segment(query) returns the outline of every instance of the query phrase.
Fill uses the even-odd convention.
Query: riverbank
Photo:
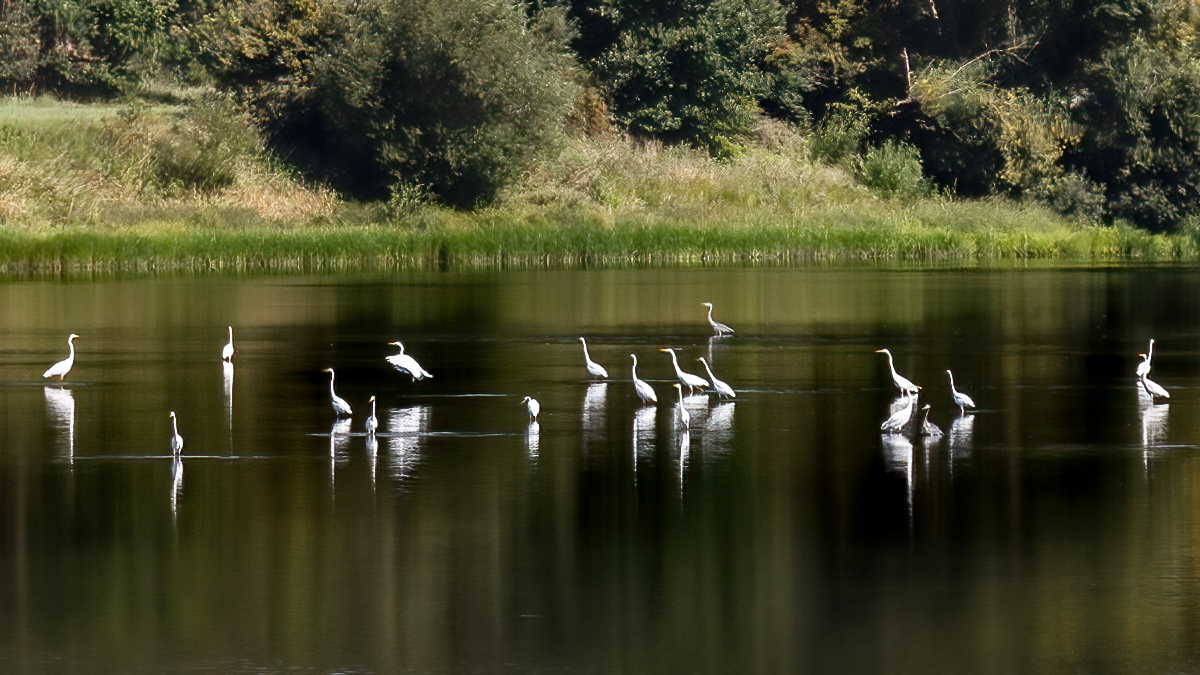
[[[1191,261],[1200,257],[1195,238],[1185,234],[1155,235],[1127,226],[1084,226],[1036,205],[997,200],[967,201],[919,190],[919,184],[870,190],[849,167],[830,167],[810,162],[803,137],[779,127],[764,129],[760,143],[736,160],[719,162],[687,149],[640,145],[617,139],[567,140],[558,156],[542,162],[489,208],[466,212],[431,205],[412,189],[384,204],[351,203],[318,186],[307,185],[270,157],[245,123],[219,108],[71,106],[55,102],[9,101],[0,110],[0,269],[10,273],[161,270],[301,273],[360,269],[769,264],[790,264],[813,261],[939,261],[965,263],[1002,259]]]

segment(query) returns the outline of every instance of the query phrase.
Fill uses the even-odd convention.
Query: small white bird
[[[523,398],[522,402],[525,406],[529,417],[529,421],[532,423],[536,422],[540,409],[540,405],[538,401],[531,397],[527,396]]]
[[[1136,373],[1139,377],[1148,376],[1151,369],[1151,361],[1155,339],[1151,338],[1149,344],[1149,348],[1147,354],[1139,354],[1144,360],[1140,363],[1139,363],[1136,369]]]
[[[178,458],[182,453],[184,442],[182,436],[178,433],[176,412],[172,411],[168,414],[171,419],[172,423],[173,434],[170,442],[173,455]]]
[[[965,414],[965,408],[975,409],[976,405],[972,399],[967,394],[960,392],[955,389],[953,375],[951,371],[947,370],[950,384],[951,392],[954,403],[960,407],[960,415]]]
[[[657,397],[652,387],[646,382],[638,378],[637,373],[637,359],[636,354],[631,354],[632,362],[632,378],[635,388],[635,392],[641,401],[643,405],[653,404],[657,404]]]
[[[326,372],[330,374],[330,392],[332,405],[338,419],[346,418],[352,416],[352,410],[349,404],[335,393],[334,387],[335,373],[333,368],[326,368],[321,372]]]
[[[876,350],[876,353],[883,353],[887,355],[889,367],[894,383],[903,394],[917,394],[920,388],[909,380],[903,377],[897,373],[894,367],[893,357],[890,351],[886,349]]]
[[[711,382],[713,388],[717,393],[720,398],[728,399],[736,397],[734,390],[726,383],[720,380],[714,375],[710,366],[705,358],[702,356],[697,359],[703,364]]]
[[[912,394],[906,394],[906,400],[905,405],[890,416],[881,426],[881,430],[888,433],[900,433],[904,427],[908,425],[912,417],[916,396]]]
[[[431,374],[424,370],[414,358],[404,353],[404,346],[399,340],[388,344],[399,347],[399,354],[384,357],[392,366],[401,372],[407,374],[415,381],[433,377]]]
[[[1145,392],[1152,400],[1158,398],[1170,398],[1169,392],[1163,387],[1150,379],[1144,375],[1140,377],[1140,382]]]
[[[694,388],[698,387],[702,389],[709,386],[708,381],[695,375],[682,371],[678,363],[677,357],[673,348],[664,348],[659,350],[670,354],[676,375],[678,380],[682,385],[687,387],[689,395],[692,393]]]
[[[925,404],[922,408],[923,415],[920,435],[935,439],[940,438],[943,434],[942,430],[934,424],[929,421],[928,417],[930,408],[930,404]]]
[[[683,389],[679,383],[675,383],[672,385],[678,392],[678,426],[686,430],[690,427],[690,416],[684,403]]]
[[[378,428],[378,420],[376,416],[376,397],[373,395],[368,399],[371,406],[371,411],[365,423],[366,432],[371,438],[375,435]]]
[[[713,310],[713,306],[711,302],[706,302],[702,305],[708,308],[708,320],[713,330],[715,335],[729,335],[734,333],[735,331],[730,327],[713,319],[712,314]]]
[[[587,345],[584,337],[580,337],[579,339],[583,346],[583,352],[587,371],[595,378],[602,379],[608,378],[608,374],[605,368],[592,360],[589,355]]]
[[[56,363],[47,369],[43,374],[43,378],[50,378],[56,376],[62,381],[72,368],[75,357],[75,351],[73,341],[80,336],[73,333],[68,338],[69,351],[69,356],[65,359]]]
[[[230,362],[235,353],[232,331],[232,326],[228,326],[228,343],[223,348],[221,353],[222,361]]]

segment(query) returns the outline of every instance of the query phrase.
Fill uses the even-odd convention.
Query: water
[[[781,672],[836,673],[1188,672],[1200,670],[1200,344],[1200,269],[1122,267],[1101,269],[892,270],[855,269],[545,272],[285,280],[175,279],[61,283],[13,281],[0,287],[0,643],[0,671],[11,673]],[[918,384],[945,436],[939,443],[879,434],[895,395],[882,349],[894,352],[898,371]],[[684,369],[703,375],[702,354],[739,393],[735,401],[688,399],[692,431],[677,431],[668,346],[678,348]],[[1168,406],[1141,402],[1132,372],[1150,337],[1156,338],[1153,378],[1172,390]],[[435,377],[414,384],[384,362],[397,338]],[[79,332],[77,364],[63,385],[45,385],[40,372],[66,354],[67,333]],[[660,398],[657,408],[640,409],[628,377],[631,352]],[[335,425],[324,367],[335,367],[337,392],[356,409],[349,425]],[[578,341],[581,334],[613,378],[607,385],[589,383]],[[948,394],[947,368],[980,409],[961,419]],[[170,457],[171,410],[186,441],[181,474]],[[370,395],[378,396],[379,438],[371,445],[362,428]],[[710,341],[703,302],[737,335]],[[219,361],[229,323],[239,352],[230,370]],[[528,425],[521,399],[530,394],[543,404],[537,426]]]

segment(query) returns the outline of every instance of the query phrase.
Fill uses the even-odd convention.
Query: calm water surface
[[[5,673],[348,673],[566,672],[581,673],[1161,673],[1200,672],[1200,270],[1191,268],[968,270],[849,269],[550,272],[267,280],[208,279],[5,283],[0,291],[0,668]],[[938,442],[879,434],[895,395],[882,347],[893,350],[898,371],[917,383],[945,437]],[[674,372],[662,347],[678,347],[684,369],[702,374],[701,355],[739,392],[735,402],[690,397],[691,432],[675,431]],[[1151,336],[1156,339],[1153,377],[1173,392],[1168,406],[1140,401],[1132,373]],[[415,385],[386,364],[398,339],[435,377]],[[41,371],[64,356],[68,332],[79,332],[77,364],[63,385],[45,385]],[[660,406],[640,411],[630,380],[630,353],[659,394]],[[338,393],[356,409],[349,425],[335,425],[324,367],[336,367]],[[169,411],[176,411],[186,444],[181,482],[173,482]],[[613,378],[606,384],[589,384],[578,341],[581,334]],[[960,419],[945,377],[948,367],[980,409]],[[362,433],[370,395],[377,395],[381,432],[374,445]],[[738,335],[710,341],[703,301]],[[540,424],[529,426],[519,400],[528,394],[542,401]],[[231,323],[239,352],[230,370],[218,358]]]

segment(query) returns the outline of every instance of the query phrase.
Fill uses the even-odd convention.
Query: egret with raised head
[[[659,350],[670,354],[678,381],[684,386],[687,387],[689,395],[692,393],[694,388],[698,387],[702,389],[709,386],[709,382],[701,377],[682,371],[679,365],[674,348],[664,348]]]
[[[80,336],[71,332],[68,339],[69,353],[67,358],[56,363],[47,369],[43,374],[43,378],[51,378],[57,376],[62,381],[72,368],[75,358],[75,349],[72,342]]]
[[[636,354],[631,354],[632,362],[632,378],[635,388],[635,392],[641,401],[643,405],[657,404],[657,397],[652,387],[646,382],[638,378],[637,373],[637,359]]]
[[[1136,369],[1137,376],[1141,377],[1149,375],[1151,368],[1151,360],[1155,341],[1152,337],[1149,342],[1149,348],[1147,354],[1139,354],[1143,359],[1143,361],[1139,363]]]
[[[951,371],[947,370],[950,385],[951,393],[954,403],[960,407],[960,416],[965,413],[966,408],[974,409],[976,405],[972,399],[967,394],[957,391],[955,387],[953,375]]]
[[[592,360],[588,352],[587,344],[584,337],[580,337],[579,340],[583,346],[583,353],[585,361],[585,365],[587,370],[592,377],[600,379],[604,379],[608,378],[608,374],[605,368]]]
[[[735,332],[731,327],[713,319],[713,306],[711,302],[704,302],[703,306],[707,307],[708,311],[707,317],[715,335],[730,335]]]
[[[172,423],[172,428],[173,434],[170,441],[173,456],[177,457],[181,456],[184,443],[182,436],[179,434],[177,426],[177,417],[175,412],[173,410],[169,413]]]
[[[235,353],[232,331],[232,327],[231,324],[228,328],[228,343],[223,347],[221,355],[222,361],[230,362]]]
[[[338,419],[346,418],[352,416],[352,410],[349,404],[335,393],[334,385],[335,377],[335,373],[333,368],[326,368],[321,372],[326,372],[330,374],[330,393],[332,406]]]
[[[369,399],[371,410],[369,415],[365,423],[365,430],[369,437],[374,437],[378,428],[378,420],[376,416],[376,398],[373,394]]]
[[[726,383],[720,380],[714,375],[710,366],[705,358],[702,356],[697,359],[703,364],[711,382],[713,388],[717,393],[720,398],[727,399],[736,397],[734,390]]]
[[[894,383],[903,394],[909,394],[913,395],[917,394],[920,388],[907,379],[897,373],[894,366],[893,356],[889,350],[885,348],[876,351],[876,353],[883,353],[887,356],[889,367]]]

